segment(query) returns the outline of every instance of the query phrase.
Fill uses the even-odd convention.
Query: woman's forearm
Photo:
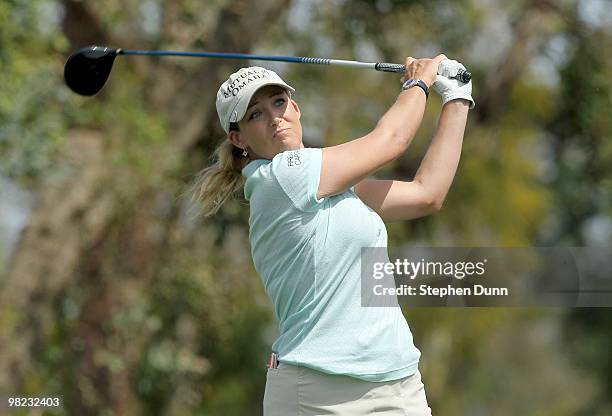
[[[397,145],[398,151],[398,157],[406,150],[412,141],[422,121],[425,109],[426,99],[424,92],[419,87],[414,87],[402,92],[396,101],[383,116],[379,121],[375,129],[379,136],[386,140],[390,140],[392,145]]]
[[[460,157],[469,106],[469,102],[465,100],[454,100],[443,106],[435,135],[417,172],[415,178],[431,196],[433,204],[437,207],[441,207],[451,185],[456,172]]]
[[[422,121],[425,109],[426,99],[426,92],[418,86],[412,86],[401,92],[397,100],[379,121],[373,132],[373,137],[382,137],[382,145],[396,153],[396,157],[400,156],[410,145]],[[441,54],[433,58],[415,59],[411,57],[406,57],[404,79],[421,80],[427,87],[431,88],[437,77],[438,70],[441,62],[447,59],[445,55]]]

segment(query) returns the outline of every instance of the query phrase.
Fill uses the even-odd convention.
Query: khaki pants
[[[390,416],[431,416],[431,410],[427,403],[424,387],[419,370],[412,375],[402,379],[385,382],[370,382],[347,376],[331,375],[303,367],[280,363],[277,368],[268,368],[263,405],[263,416],[342,415],[355,416],[372,414]]]

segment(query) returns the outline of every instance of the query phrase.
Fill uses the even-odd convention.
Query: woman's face
[[[304,147],[302,141],[302,130],[300,121],[301,113],[297,103],[290,98],[282,87],[272,85],[263,87],[257,91],[251,99],[246,114],[239,123],[240,132],[230,131],[228,137],[236,147],[247,149],[250,159],[271,159],[276,155],[286,150],[296,150]]]

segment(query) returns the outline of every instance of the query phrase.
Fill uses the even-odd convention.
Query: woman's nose
[[[275,126],[280,124],[281,117],[280,117],[276,115],[272,115],[271,118],[270,124],[271,126]]]

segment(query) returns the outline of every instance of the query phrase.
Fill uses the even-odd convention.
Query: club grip
[[[471,82],[470,81],[472,77],[471,72],[470,72],[466,70],[459,69],[456,77],[454,78],[456,78],[465,83]]]
[[[405,65],[389,63],[375,63],[375,69],[379,71],[401,73],[405,73]],[[462,70],[460,69],[457,74],[454,78],[458,79],[463,82],[466,83],[470,82],[472,76],[470,72],[466,70]]]
[[[376,63],[375,65],[375,69],[379,71],[390,72],[400,73],[404,73],[405,71],[405,65],[389,63]]]

